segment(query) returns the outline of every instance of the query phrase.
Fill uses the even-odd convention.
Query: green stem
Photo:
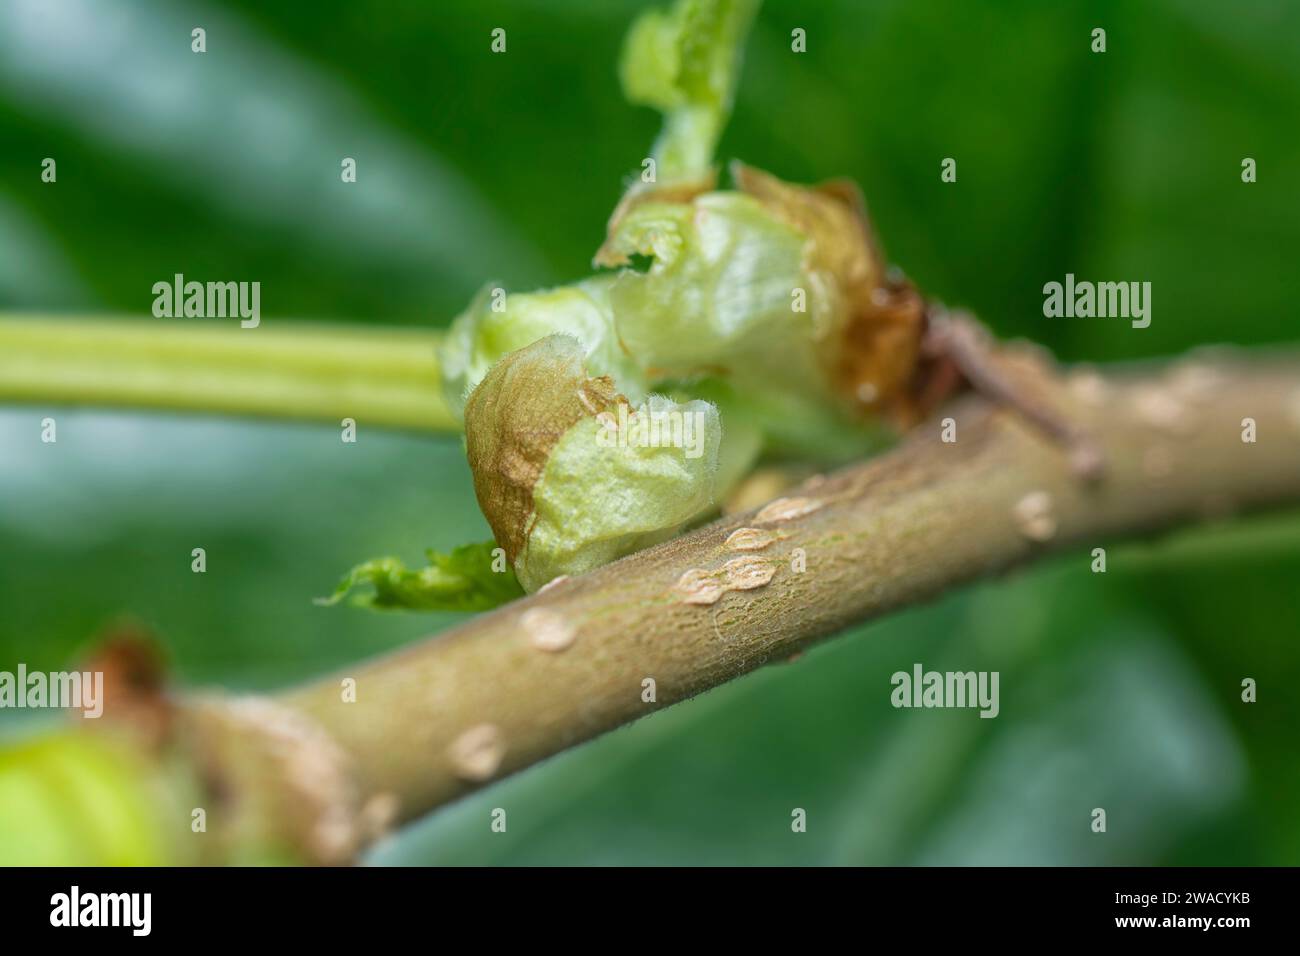
[[[298,323],[243,329],[234,321],[220,327],[203,320],[76,318],[0,315],[0,401],[45,405],[81,404],[272,417],[337,422],[348,416],[361,425],[421,430],[454,431],[460,429],[442,397],[436,350],[440,331]]]

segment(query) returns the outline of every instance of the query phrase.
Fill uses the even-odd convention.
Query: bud
[[[558,575],[582,573],[675,534],[686,523],[712,506],[721,424],[716,407],[701,401],[681,403],[655,395],[634,408],[607,376],[588,376],[583,346],[570,336],[550,335],[499,360],[470,395],[465,407],[466,447],[479,504],[524,589],[532,592]],[[696,456],[674,438],[689,431],[700,436]],[[649,424],[690,421],[678,432],[656,433]]]
[[[453,323],[439,352],[449,406],[463,414],[466,444],[479,502],[522,587],[530,592],[559,574],[577,574],[669,536],[703,514],[745,476],[765,451],[828,464],[877,449],[887,434],[862,416],[863,411],[899,412],[910,404],[924,323],[923,302],[907,282],[888,278],[857,191],[842,182],[804,188],[736,163],[731,170],[737,190],[719,190],[712,156],[733,101],[743,42],[756,8],[755,0],[680,0],[670,9],[643,14],[628,35],[619,71],[628,99],[663,111],[664,127],[652,151],[654,182],[635,181],[615,209],[594,263],[608,271],[566,287],[492,298],[490,284]],[[391,561],[362,566],[363,577],[397,596],[392,606],[412,606],[409,591],[428,605],[425,571],[411,572]],[[667,444],[652,425],[665,420],[682,427]],[[686,454],[687,423],[703,423],[691,433],[697,454]]]
[[[731,173],[740,191],[662,190],[641,194],[616,213],[596,261],[610,266],[629,264],[635,255],[650,258],[647,271],[623,270],[607,292],[619,342],[660,378],[688,379],[722,368],[728,382],[741,394],[817,404],[827,416],[888,407],[905,393],[919,361],[924,318],[923,300],[907,282],[888,278],[857,189],[842,181],[809,188],[788,183],[755,168],[735,163]],[[799,310],[790,307],[792,289],[803,291]]]
[[[617,343],[607,295],[613,276],[597,276],[570,286],[506,296],[503,311],[494,311],[490,304],[494,282],[484,286],[467,309],[455,319],[439,351],[444,393],[452,410],[462,415],[466,397],[499,359],[548,335],[560,332],[573,337],[584,344],[586,358],[604,374],[616,375],[625,388],[635,385],[640,374]]]

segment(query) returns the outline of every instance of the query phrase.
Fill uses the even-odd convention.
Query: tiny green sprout
[[[743,44],[757,9],[759,0],[681,0],[670,10],[650,10],[638,17],[627,35],[620,63],[620,79],[626,98],[633,103],[654,107],[664,114],[664,127],[652,151],[660,176],[666,181],[698,179],[708,174],[718,140],[729,116],[740,70]]]

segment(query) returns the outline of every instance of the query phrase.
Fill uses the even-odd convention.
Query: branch
[[[531,596],[393,654],[272,697],[191,697],[181,703],[168,767],[181,750],[213,816],[202,860],[219,863],[272,852],[314,862],[345,862],[379,832],[630,721],[724,683],[862,621],[932,598],[973,579],[1068,548],[1102,546],[1116,539],[1254,508],[1300,503],[1300,357],[1252,362],[1221,356],[1113,378],[1075,371],[1066,384],[1038,382],[1040,393],[1093,433],[1105,450],[1109,467],[1101,483],[1087,486],[1072,476],[1060,450],[1014,414],[971,396],[945,410],[958,427],[956,443],[941,442],[939,423],[927,423],[889,454],[808,483],[754,512],[728,518]],[[174,836],[181,860],[196,845],[187,830]],[[1242,442],[1244,418],[1254,419],[1258,441]],[[655,680],[656,701],[642,699],[645,679]],[[345,679],[355,680],[355,702],[344,702]]]
[[[1092,430],[1109,456],[1106,478],[1092,488],[1072,477],[1062,454],[1016,416],[970,397],[946,412],[957,422],[958,441],[944,444],[937,423],[923,426],[893,453],[811,482],[755,512],[723,520],[532,596],[385,658],[278,697],[280,704],[309,717],[343,748],[360,793],[395,805],[397,819],[409,820],[480,786],[647,714],[710,689],[852,625],[928,599],[976,578],[1073,546],[1091,548],[1122,537],[1256,507],[1300,503],[1300,359],[1250,363],[1219,358],[1120,380],[1080,371],[1054,398],[1073,418]],[[356,679],[357,701],[348,705],[340,700],[340,678]],[[1257,422],[1258,442],[1242,442],[1242,418]],[[644,703],[642,681],[656,682],[657,703]],[[806,571],[791,570],[800,549],[806,556]]]
[[[459,429],[443,401],[435,349],[439,331],[299,323],[241,329],[236,321],[221,327],[201,319],[181,320],[0,316],[0,400],[46,405],[86,404],[339,422],[347,416],[366,426],[445,431]]]

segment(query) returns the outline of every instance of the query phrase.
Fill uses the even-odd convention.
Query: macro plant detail
[[[1048,241],[1004,227],[991,207],[970,239],[947,226],[965,187],[1017,152],[1087,152],[1076,144],[1011,139],[970,163],[958,133],[937,144],[925,89],[942,56],[878,77],[883,97],[912,96],[911,115],[869,135],[768,110],[773,75],[854,118],[880,108],[806,71],[804,27],[754,0],[679,0],[633,17],[612,70],[625,113],[658,112],[659,133],[643,158],[605,131],[606,93],[561,89],[548,108],[591,97],[581,134],[563,133],[583,172],[619,163],[629,179],[549,192],[523,144],[539,134],[520,107],[484,151],[515,152],[517,169],[497,205],[545,235],[591,227],[583,270],[562,259],[541,283],[522,254],[481,255],[473,203],[439,198],[438,241],[405,250],[401,206],[351,188],[422,167],[395,164],[355,130],[327,146],[330,216],[376,216],[377,256],[371,302],[426,255],[458,276],[457,303],[398,328],[286,321],[275,282],[211,281],[193,250],[141,300],[142,319],[0,311],[0,401],[22,417],[7,479],[68,509],[63,523],[0,514],[51,586],[120,589],[146,620],[67,610],[88,640],[34,698],[0,666],[0,706],[68,709],[73,717],[0,736],[0,863],[348,865],[394,853],[468,855],[456,825],[505,845],[528,828],[538,860],[568,859],[551,845],[529,768],[572,750],[574,791],[605,781],[608,804],[644,798],[647,833],[684,775],[698,781],[684,816],[731,815],[709,801],[750,761],[754,803],[735,808],[738,825],[796,840],[838,834],[817,861],[1002,859],[988,847],[1052,846],[1069,862],[1126,859],[1105,833],[1158,832],[1133,858],[1159,858],[1165,816],[1209,819],[1246,793],[1247,767],[1286,768],[1286,750],[1235,751],[1230,732],[1291,716],[1267,677],[1292,665],[1285,640],[1186,643],[1217,664],[1180,668],[1180,633],[1158,610],[1192,634],[1212,599],[1233,605],[1242,632],[1291,635],[1294,623],[1263,610],[1267,560],[1287,569],[1300,487],[1300,360],[1293,351],[1219,347],[1152,362],[1061,364],[1034,338],[1181,335],[1164,353],[1237,334],[1199,327],[1184,293],[1147,281],[1146,248],[1118,243],[1087,264],[1036,249],[1060,271],[1018,270],[1016,256]],[[99,469],[87,447],[118,462],[185,471],[205,521],[169,519],[178,491],[150,487],[158,511],[90,575],[81,562],[116,525],[47,475]],[[797,662],[815,643],[876,620],[890,634],[861,671],[844,656],[800,690]],[[218,472],[226,417],[268,422],[251,479]],[[1033,295],[1001,312],[995,282],[970,309],[946,307],[998,256]],[[874,135],[884,156],[923,153],[933,219],[896,228],[920,187],[904,162],[853,165]],[[169,522],[185,535],[174,570],[141,601],[138,579]],[[477,30],[476,53],[496,70],[534,37],[510,23]],[[141,419],[190,440],[162,454],[95,408],[168,413]],[[1255,844],[1286,860],[1294,833],[1279,813]],[[104,512],[115,509],[127,465],[102,469]],[[613,852],[594,823],[589,843],[555,835],[596,860]],[[1080,831],[1053,843],[1025,805]],[[727,713],[725,696],[761,686],[765,703]],[[202,616],[224,641],[202,644],[178,622]],[[972,801],[960,820],[934,810],[962,786]],[[39,648],[42,633],[22,606],[9,626]],[[261,604],[224,589],[234,573],[258,583]],[[291,547],[272,530],[292,518],[313,531]],[[435,839],[423,848],[415,824],[440,807]],[[654,774],[618,778],[617,766],[659,758]],[[1027,206],[1070,191],[1047,175]],[[1092,611],[1121,637],[1090,644]],[[833,35],[812,32],[813,50],[846,51]],[[62,159],[52,190],[75,182],[76,164]],[[223,56],[217,29],[193,57]],[[303,224],[299,238],[336,227],[328,216]],[[722,137],[749,110],[738,150]],[[674,858],[655,836],[641,859]],[[248,150],[260,176],[280,163]],[[483,156],[484,180],[509,166]],[[160,615],[173,599],[193,617]],[[1066,720],[1086,712],[1092,737]],[[568,779],[545,799],[568,802]],[[441,632],[412,641],[411,624]]]
[[[758,5],[752,0],[683,0],[669,11],[648,11],[632,26],[622,58],[621,77],[627,98],[662,110],[665,126],[646,163],[656,176],[634,181],[613,213],[593,263],[604,271],[569,286],[516,294],[488,285],[452,324],[438,354],[446,402],[463,425],[478,501],[523,590],[531,593],[556,577],[582,573],[667,538],[716,510],[766,453],[823,468],[882,447],[891,431],[916,423],[966,380],[1016,407],[1058,439],[1071,444],[1083,472],[1102,467],[1094,447],[1042,402],[1019,394],[996,367],[986,335],[968,319],[951,319],[887,266],[856,187],[844,180],[803,188],[736,161],[730,167],[734,190],[718,190],[713,155],[733,99],[745,37]],[[480,607],[489,603],[486,551],[459,551],[462,565],[474,554],[480,561],[458,578],[466,591],[448,591],[443,570],[453,558],[435,555],[432,569],[408,572],[394,557],[356,567],[334,599],[362,580],[376,585],[379,606]],[[496,585],[502,600],[515,595]]]

